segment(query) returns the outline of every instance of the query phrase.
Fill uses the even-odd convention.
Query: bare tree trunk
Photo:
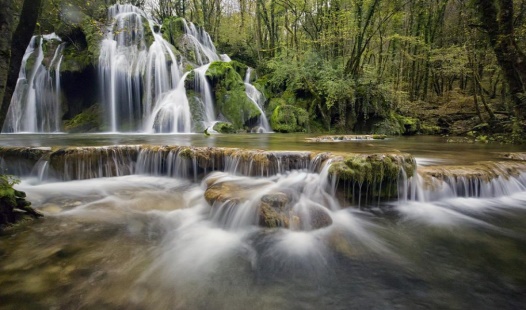
[[[476,3],[481,14],[481,20],[484,27],[487,31],[491,45],[495,53],[498,62],[503,72],[511,94],[515,104],[515,111],[520,120],[525,120],[526,104],[521,98],[524,94],[526,90],[525,86],[526,80],[526,56],[518,47],[515,40],[513,20],[513,0],[477,0]]]
[[[15,17],[14,19],[15,13],[14,5],[12,0],[0,0],[0,6],[3,8],[0,12],[0,105],[3,99],[5,90],[7,82],[7,78],[8,74],[11,55],[11,47],[13,30],[16,24]]]
[[[23,5],[18,25],[12,37],[10,61],[5,90],[0,109],[0,124],[3,124],[7,113],[11,98],[15,88],[18,77],[20,67],[25,50],[33,35],[40,10],[42,0],[26,0]]]

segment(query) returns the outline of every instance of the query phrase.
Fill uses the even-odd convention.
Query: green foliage
[[[225,122],[217,122],[213,127],[214,130],[220,133],[231,134],[231,133],[235,133],[236,131],[234,127],[231,123]]]
[[[367,73],[359,79],[351,79],[346,75],[344,63],[338,59],[332,60],[325,60],[316,53],[309,52],[292,60],[284,56],[274,58],[266,64],[266,83],[265,87],[270,93],[271,99],[269,107],[272,111],[274,107],[273,97],[280,97],[286,104],[304,108],[308,110],[312,120],[321,120],[328,129],[333,127],[341,131],[357,130],[356,125],[362,126],[371,118],[388,118],[395,107],[397,101],[391,89],[377,82],[373,73]]]
[[[15,207],[17,204],[16,200],[17,196],[16,191],[13,186],[20,183],[20,180],[11,175],[0,174],[0,205],[3,205],[7,204],[8,206]]]
[[[275,108],[273,112],[270,120],[270,124],[273,130],[277,132],[289,133],[292,132],[307,132],[309,123],[309,116],[307,112],[303,109],[294,106],[288,105],[282,105]]]
[[[178,44],[184,34],[184,19],[180,17],[176,17],[172,16],[163,20],[161,31],[164,39],[171,43],[174,46]]]
[[[234,128],[241,129],[249,122],[259,116],[261,112],[247,96],[245,92],[245,87],[242,78],[235,68],[236,62],[218,62],[211,63],[205,75],[209,80],[214,91],[216,108],[227,120],[233,124]]]

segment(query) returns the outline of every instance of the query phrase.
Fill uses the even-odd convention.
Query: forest
[[[478,141],[522,142],[526,121],[526,67],[524,54],[526,38],[526,1],[498,0],[339,0],[335,1],[293,0],[137,0],[128,2],[142,9],[165,30],[175,17],[181,17],[205,29],[221,54],[227,54],[235,62],[255,69],[254,84],[266,97],[265,110],[273,130],[280,132],[369,133],[396,135],[433,134],[469,136]],[[108,21],[107,8],[116,1],[42,0],[34,1],[2,0],[3,7],[9,8],[2,12],[1,64],[0,121],[4,121],[17,77],[22,56],[32,35],[55,32],[66,42],[65,57],[70,56],[69,68],[63,69],[78,84],[94,73],[99,54],[98,47]],[[96,100],[74,89],[82,99],[67,104],[62,120],[68,122],[83,112],[92,110]]]

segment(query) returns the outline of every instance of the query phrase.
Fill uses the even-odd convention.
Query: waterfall
[[[39,36],[33,36],[24,54],[17,82],[6,117],[2,132],[59,132],[61,129],[61,101],[60,78],[60,67],[62,58],[63,44],[58,45],[50,62],[48,68],[44,65],[45,53],[42,45],[53,40],[60,41],[60,38],[54,34]],[[28,69],[28,62],[34,60],[32,66]]]
[[[159,133],[172,133],[177,132],[182,133],[191,131],[191,117],[189,105],[184,83],[189,71],[183,75],[175,89],[161,95],[157,101],[155,106],[146,124],[147,130]]]
[[[128,4],[116,4],[108,9],[108,19],[112,21],[105,38],[102,42],[99,59],[99,72],[102,94],[102,100],[107,118],[108,129],[112,132],[142,130],[144,120],[150,119],[151,115],[159,101],[166,97],[166,93],[178,85],[181,74],[176,58],[167,42],[154,29],[156,25],[138,8]],[[148,48],[147,41],[148,36],[153,36],[153,43]]]
[[[185,34],[188,39],[193,46],[197,63],[201,66],[207,63],[220,60],[220,58],[217,54],[215,47],[208,33],[202,28],[198,28],[192,23],[184,20],[184,28]]]
[[[245,87],[247,96],[254,104],[254,105],[261,113],[259,118],[259,122],[256,127],[257,132],[272,132],[267,118],[263,109],[265,101],[264,95],[255,88],[250,82],[251,74],[253,69],[249,67],[247,70],[244,80]]]
[[[108,19],[112,21],[105,38],[102,42],[99,60],[99,73],[103,102],[108,130],[112,132],[127,131],[139,131],[165,133],[191,132],[192,122],[184,81],[186,77],[183,73],[171,46],[158,31],[160,27],[141,10],[129,4],[116,4],[108,9]],[[184,21],[185,36],[193,46],[197,63],[200,67],[194,70],[196,90],[201,94],[205,116],[204,121],[211,124],[215,119],[211,89],[205,76],[209,63],[220,59],[209,35],[202,29],[189,22]],[[152,44],[148,47],[148,40],[153,40]]]
[[[193,70],[195,74],[194,82],[196,91],[200,93],[203,106],[204,116],[205,128],[209,126],[215,121],[214,102],[212,96],[212,92],[210,86],[206,77],[206,72],[211,64],[207,64]]]

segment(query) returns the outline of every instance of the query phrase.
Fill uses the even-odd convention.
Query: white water
[[[194,80],[195,90],[199,92],[201,96],[201,101],[203,106],[204,116],[204,127],[206,128],[210,126],[216,119],[214,108],[214,101],[212,96],[212,92],[210,86],[206,77],[206,72],[211,64],[209,63],[198,68],[194,69],[195,76]]]
[[[180,64],[172,51],[174,47],[153,30],[160,27],[141,10],[131,5],[116,4],[109,9],[107,18],[113,22],[108,28],[108,32],[101,45],[99,61],[99,73],[103,102],[107,116],[108,132],[129,131],[142,131],[150,133],[180,133],[191,132],[193,126],[184,83],[187,72],[183,77],[182,58]],[[205,123],[212,123],[215,119],[212,93],[205,74],[210,62],[220,60],[208,33],[189,22],[184,21],[185,37],[192,44],[199,67],[194,70],[196,78],[196,89],[201,95],[205,117]],[[148,47],[146,39],[149,35],[153,37],[153,43]]]
[[[61,99],[60,76],[60,67],[62,59],[62,51],[65,45],[61,44],[55,49],[54,55],[49,65],[50,68],[46,68],[43,63],[45,57],[42,45],[52,40],[61,41],[59,37],[54,34],[40,36],[33,36],[27,48],[23,57],[18,79],[10,104],[3,127],[2,132],[28,132],[32,133],[49,132],[59,132],[61,129]],[[32,67],[28,68],[28,60],[34,60]]]
[[[77,181],[40,182],[37,178],[24,178],[19,188],[27,193],[36,208],[46,214],[44,218],[19,229],[0,244],[3,255],[0,270],[0,295],[8,297],[6,305],[16,308],[56,307],[67,308],[73,305],[94,308],[109,304],[118,309],[146,308],[171,309],[246,309],[248,304],[253,309],[412,308],[417,303],[425,308],[494,309],[500,304],[516,310],[523,304],[525,231],[523,223],[526,213],[526,179],[524,174],[499,178],[485,184],[480,180],[476,191],[460,191],[457,187],[474,188],[465,180],[447,180],[430,188],[421,180],[400,175],[399,184],[401,195],[399,201],[363,210],[348,205],[337,199],[334,184],[329,182],[329,162],[322,163],[323,156],[297,164],[296,169],[279,169],[272,174],[252,164],[246,156],[232,156],[225,162],[223,171],[195,175],[188,173],[197,162],[183,159],[167,146],[141,151],[136,161],[124,162],[125,152],[118,153],[109,148],[98,148],[94,161],[101,165],[78,164],[73,167],[91,170],[103,169],[136,174]],[[258,210],[264,195],[286,193],[292,211],[302,222],[309,223],[309,210],[319,208],[331,217],[332,225],[315,230],[307,225],[291,225],[290,229],[282,228],[265,228],[258,225]],[[207,186],[221,183],[232,186],[223,193],[233,195],[228,201],[210,204],[204,199]],[[387,209],[390,215],[382,216],[381,208]],[[129,172],[117,169],[122,163]],[[286,167],[285,157],[278,166]],[[107,154],[106,162],[97,162]]]
[[[185,20],[184,23],[184,27],[185,35],[189,42],[193,45],[196,61],[199,66],[215,61],[219,61],[220,59],[219,55],[217,54],[216,49],[208,33],[202,28],[198,28],[192,23]]]
[[[151,131],[152,130],[157,133],[171,133],[176,132],[180,133],[191,132],[191,117],[189,105],[184,85],[186,77],[189,73],[187,71],[180,80],[176,88],[163,94],[159,97],[153,110],[147,121],[146,126],[147,130]]]
[[[244,80],[245,87],[247,96],[254,104],[254,105],[260,112],[259,122],[256,127],[258,132],[271,132],[271,128],[265,113],[263,109],[264,107],[265,99],[262,93],[258,90],[250,83],[252,68],[248,67]]]
[[[155,103],[161,100],[167,92],[173,89],[178,85],[181,74],[176,58],[169,45],[160,34],[154,32],[154,23],[148,19],[145,13],[136,7],[126,4],[116,4],[108,9],[108,19],[113,22],[108,28],[106,38],[102,41],[99,59],[99,75],[101,86],[103,104],[107,118],[108,130],[112,132],[123,131],[137,131],[143,129],[143,121],[149,119],[155,108]],[[150,34],[154,40],[151,46],[147,46],[146,38]]]

